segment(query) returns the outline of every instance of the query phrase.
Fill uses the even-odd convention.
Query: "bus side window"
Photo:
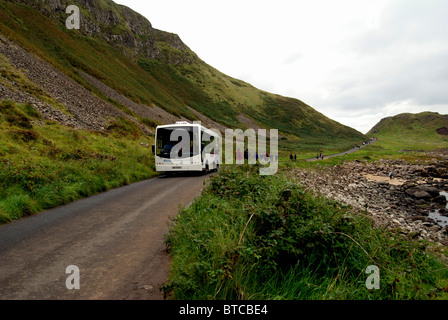
[[[160,150],[162,149],[162,139],[158,139],[157,142],[157,149]]]

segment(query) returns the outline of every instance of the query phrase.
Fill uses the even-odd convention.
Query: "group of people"
[[[248,160],[250,158],[250,154],[248,148],[245,148],[243,153],[239,150],[236,152],[235,159],[240,161],[244,159],[244,160]],[[270,156],[269,153],[261,154],[259,155],[257,151],[254,156],[254,157],[256,161],[266,162],[270,160]],[[297,161],[297,154],[290,153],[289,159],[292,161]],[[316,155],[316,159],[324,159],[324,154],[321,152]],[[272,159],[272,161],[278,162],[279,158],[279,154],[275,154]]]
[[[241,153],[241,151],[237,151],[236,156],[235,155],[236,160],[248,160],[250,156],[247,148],[244,149],[244,154]],[[256,161],[260,161],[259,160],[263,162],[268,161],[270,160],[270,156],[269,153],[263,154],[260,155],[256,152],[254,156]],[[291,161],[297,161],[297,154],[292,154],[291,152],[289,157]],[[316,155],[316,159],[324,159],[324,153],[320,153]],[[279,154],[275,154],[272,160],[278,162],[279,158]]]
[[[370,144],[375,141],[375,138],[371,138],[367,141],[363,141],[362,143],[362,146],[365,146]],[[355,148],[360,149],[361,147],[361,145],[353,145],[353,149],[357,149]]]
[[[237,151],[235,156],[236,160],[249,160],[250,156],[250,154],[248,149],[247,146],[244,150],[243,156],[240,150]],[[270,155],[267,151],[265,154],[260,154],[259,156],[258,152],[255,152],[254,157],[256,161],[266,162],[270,160]],[[278,162],[279,155],[277,154],[275,154],[272,160]]]

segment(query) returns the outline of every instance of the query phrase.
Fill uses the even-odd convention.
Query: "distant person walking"
[[[238,161],[242,161],[243,159],[243,155],[241,151],[242,150],[238,150],[235,155],[235,158],[237,161],[238,164]]]
[[[391,172],[390,170],[389,175],[390,180],[392,180],[393,176],[392,170]]]

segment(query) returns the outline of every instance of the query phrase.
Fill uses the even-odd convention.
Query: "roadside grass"
[[[104,191],[155,176],[154,158],[149,148],[144,147],[139,143],[152,144],[153,138],[145,135],[123,119],[111,123],[107,132],[94,132],[74,129],[63,126],[51,121],[44,121],[31,105],[15,103],[10,101],[2,101],[0,105],[0,223],[4,223],[88,196]]]
[[[212,176],[202,194],[187,208],[183,208],[173,221],[165,241],[172,256],[171,272],[169,282],[161,288],[175,299],[227,299],[259,300],[287,299],[448,299],[448,267],[435,253],[429,253],[430,244],[407,239],[400,235],[373,228],[372,223],[362,212],[355,212],[350,208],[331,200],[305,192],[299,181],[287,179],[282,171],[273,176],[258,176],[258,166],[224,166],[219,175]],[[380,270],[380,290],[368,289],[365,284],[369,276],[365,268],[375,264]]]
[[[448,148],[448,142],[446,139],[434,140],[396,139],[395,136],[380,137],[375,143],[363,147],[352,153],[334,157],[327,158],[323,160],[318,160],[307,162],[306,159],[315,158],[318,152],[311,153],[309,149],[297,153],[297,160],[292,162],[289,158],[289,153],[284,153],[285,147],[279,147],[281,156],[279,164],[279,168],[293,168],[297,167],[304,168],[319,166],[334,166],[345,162],[356,161],[361,161],[370,162],[377,161],[381,159],[401,159],[413,163],[421,163],[431,159],[437,158],[437,156],[424,154],[425,152],[435,150]],[[341,152],[341,148],[336,149],[329,146],[324,155],[329,155]],[[348,146],[344,151],[350,150],[351,146]],[[282,140],[278,145],[282,145]]]

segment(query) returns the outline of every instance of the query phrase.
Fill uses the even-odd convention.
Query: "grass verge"
[[[0,223],[4,223],[88,196],[103,191],[152,177],[156,174],[154,168],[154,158],[148,146],[152,144],[153,138],[143,134],[135,124],[124,119],[117,119],[109,125],[107,132],[96,132],[77,130],[63,126],[51,121],[43,121],[31,105],[15,103],[10,101],[2,101],[0,105]]]

